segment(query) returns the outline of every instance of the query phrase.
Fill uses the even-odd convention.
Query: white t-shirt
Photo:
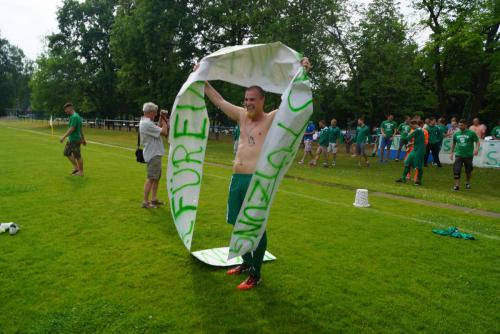
[[[164,156],[165,152],[161,135],[161,128],[156,125],[153,121],[146,117],[143,117],[140,122],[139,127],[140,137],[142,146],[144,147],[143,151],[144,159],[147,163],[148,161],[155,156]]]

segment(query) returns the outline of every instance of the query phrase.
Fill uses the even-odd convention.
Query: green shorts
[[[415,154],[415,153],[413,150],[404,161],[405,166],[411,166],[414,168],[422,168],[423,164],[424,156],[423,154]]]
[[[65,146],[63,154],[68,157],[72,155],[73,155],[74,158],[79,159],[81,158],[81,154],[80,145],[82,145],[78,142],[72,142],[68,141]]]
[[[234,225],[238,216],[240,210],[243,203],[253,174],[233,174],[231,181],[229,190],[229,194],[227,206],[227,222],[232,225]]]

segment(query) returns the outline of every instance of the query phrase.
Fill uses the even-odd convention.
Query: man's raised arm
[[[232,104],[226,101],[207,81],[206,83],[205,90],[205,94],[210,100],[213,104],[221,110],[230,118],[238,122],[239,122],[241,114],[246,110],[241,107]]]

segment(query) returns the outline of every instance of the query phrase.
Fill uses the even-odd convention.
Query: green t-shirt
[[[440,129],[437,125],[428,125],[427,130],[429,134],[429,144],[433,144],[440,143],[442,140],[443,139],[441,130]]]
[[[500,126],[497,126],[492,130],[491,135],[493,136],[497,139],[500,139]]]
[[[401,139],[407,139],[409,133],[411,129],[410,125],[405,122],[404,122],[400,124],[398,128],[398,131],[401,135]]]
[[[338,139],[339,139],[341,135],[341,132],[338,126],[334,127],[330,126],[329,129],[329,143],[336,143]]]
[[[414,138],[413,147],[413,152],[418,155],[424,155],[425,153],[425,136],[424,132],[422,128],[416,128],[413,132],[409,134],[407,139],[410,141]]]
[[[397,128],[397,123],[394,121],[390,121],[386,120],[381,123],[381,127],[385,133],[386,136],[388,137],[392,137],[395,132],[395,131]]]
[[[455,143],[455,155],[458,157],[473,157],[474,149],[474,143],[480,140],[477,135],[474,131],[466,129],[465,131],[459,131],[455,132],[453,136],[453,143]]]
[[[68,141],[71,142],[79,142],[83,139],[81,139],[81,134],[82,120],[78,113],[74,112],[73,115],[70,116],[69,121],[68,128],[73,127],[76,129],[68,136]]]
[[[319,135],[319,145],[322,146],[328,146],[329,142],[329,128],[325,126],[326,127],[321,128]]]
[[[357,144],[366,143],[367,141],[371,142],[370,129],[365,125],[362,126],[358,126],[356,129],[355,141]]]
[[[438,125],[437,125],[440,130],[441,134],[441,137],[444,138],[448,131],[448,129],[446,125],[440,124]]]

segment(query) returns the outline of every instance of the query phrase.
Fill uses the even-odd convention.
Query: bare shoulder
[[[266,114],[266,117],[271,120],[273,120],[278,111],[278,109],[276,109]]]

